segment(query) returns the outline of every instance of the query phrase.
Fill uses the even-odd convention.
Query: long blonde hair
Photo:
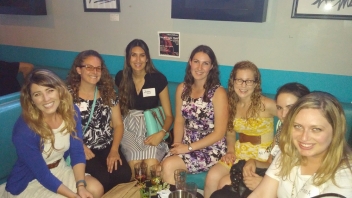
[[[246,119],[251,118],[256,118],[258,117],[260,112],[263,108],[265,109],[264,105],[261,101],[261,91],[262,93],[261,84],[261,76],[259,71],[256,65],[253,63],[249,61],[242,61],[235,64],[233,69],[231,72],[230,77],[228,81],[228,92],[229,110],[228,131],[232,131],[233,127],[233,123],[237,110],[236,106],[239,101],[239,98],[234,88],[234,80],[239,69],[240,70],[246,70],[246,69],[250,70],[254,73],[254,77],[255,85],[254,91],[251,96],[251,104],[248,109],[246,115]]]
[[[24,120],[27,124],[34,132],[40,136],[40,147],[43,148],[44,142],[46,140],[50,140],[51,144],[51,148],[54,149],[55,139],[54,133],[47,123],[43,121],[44,119],[42,112],[36,106],[33,102],[31,95],[31,88],[32,84],[36,84],[42,86],[53,88],[57,90],[59,94],[60,103],[56,111],[60,114],[65,124],[65,125],[61,131],[67,130],[67,134],[68,133],[77,139],[76,128],[76,122],[73,116],[76,116],[71,95],[67,89],[65,83],[56,75],[52,71],[44,69],[34,69],[28,76],[21,90],[20,100],[22,108],[22,115]],[[49,153],[50,154],[52,150],[50,150]]]
[[[286,179],[288,178],[293,167],[303,164],[307,161],[306,157],[302,156],[294,145],[291,133],[297,114],[303,109],[319,109],[324,117],[325,117],[332,127],[333,131],[333,135],[331,143],[327,149],[327,152],[321,164],[313,178],[313,184],[318,186],[324,183],[330,179],[331,179],[336,186],[335,173],[341,168],[348,167],[352,174],[351,161],[352,154],[350,148],[349,148],[345,139],[346,127],[346,118],[342,106],[335,97],[328,93],[324,92],[311,92],[311,93],[302,97],[294,104],[288,113],[283,124],[283,127],[281,132],[279,146],[282,152],[280,160],[280,165],[281,169],[279,175]]]

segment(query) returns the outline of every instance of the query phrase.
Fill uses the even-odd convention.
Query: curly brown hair
[[[186,69],[186,74],[184,78],[184,84],[185,88],[183,93],[182,93],[181,97],[184,101],[187,97],[189,97],[192,91],[191,86],[192,86],[194,82],[194,78],[192,75],[190,62],[193,58],[198,52],[202,52],[208,55],[211,60],[212,69],[210,70],[205,83],[204,86],[205,92],[203,93],[208,93],[209,89],[210,89],[216,85],[220,85],[219,74],[219,72],[217,60],[215,54],[212,49],[208,46],[204,45],[198,45],[192,52],[188,61]],[[203,99],[203,101],[208,102],[210,101],[207,94],[204,94]]]
[[[135,47],[140,47],[144,50],[146,57],[147,61],[146,63],[145,70],[147,74],[159,72],[155,67],[151,59],[149,49],[147,45],[143,40],[139,39],[133,39],[127,46],[125,50],[126,56],[125,54],[125,59],[123,72],[123,76],[118,88],[119,102],[121,110],[121,112],[123,116],[127,115],[128,111],[129,111],[129,107],[133,106],[135,100],[133,96],[133,92],[135,92],[133,79],[132,76],[133,71],[130,62],[132,50]]]
[[[92,56],[97,58],[100,59],[101,63],[101,77],[98,83],[97,84],[98,89],[100,92],[102,100],[104,105],[113,106],[112,101],[116,99],[116,93],[114,89],[114,84],[113,79],[110,75],[108,70],[103,59],[99,53],[93,50],[87,50],[79,53],[76,57],[72,65],[71,69],[67,78],[67,83],[70,87],[72,90],[73,99],[74,103],[79,103],[79,94],[78,94],[81,81],[81,77],[77,72],[76,67],[80,67],[85,59]]]
[[[234,88],[234,80],[236,76],[238,70],[250,70],[254,73],[254,77],[255,85],[254,91],[251,96],[251,103],[247,111],[246,115],[246,119],[251,118],[256,118],[259,116],[259,112],[264,110],[265,110],[264,104],[261,101],[261,95],[262,91],[261,84],[261,75],[259,71],[259,70],[255,64],[249,61],[242,61],[235,64],[233,69],[231,72],[230,77],[228,81],[228,90],[229,112],[229,116],[228,127],[229,131],[232,131],[233,127],[233,123],[236,113],[237,109],[236,108],[238,101],[239,103],[239,98]]]
[[[52,71],[44,69],[35,69],[28,75],[24,84],[22,87],[21,92],[20,100],[22,108],[22,114],[23,118],[29,127],[31,129],[40,136],[40,147],[42,150],[45,140],[51,140],[51,148],[48,153],[48,156],[50,156],[52,149],[57,149],[54,147],[55,143],[55,138],[54,134],[48,124],[44,122],[44,118],[42,113],[33,102],[31,94],[31,88],[32,84],[36,84],[42,86],[49,87],[57,90],[59,94],[60,103],[56,111],[62,118],[65,124],[65,125],[62,131],[66,130],[71,136],[78,139],[76,132],[76,122],[73,116],[77,116],[75,112],[71,95],[67,89],[66,84],[55,74]]]

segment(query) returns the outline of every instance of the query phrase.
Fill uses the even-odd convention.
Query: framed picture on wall
[[[348,20],[352,20],[352,0],[337,0],[339,1],[333,0],[294,0],[293,3],[292,15],[290,16],[293,18],[300,18],[323,19],[333,19]]]
[[[84,6],[84,12],[120,12],[120,0],[83,0]]]
[[[169,57],[180,58],[180,32],[160,32],[162,31],[158,32],[159,48],[159,56],[165,56]]]

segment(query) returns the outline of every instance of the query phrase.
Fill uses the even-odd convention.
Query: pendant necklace
[[[303,190],[301,189],[304,189],[306,185],[311,179],[315,174],[314,174],[306,180],[302,187],[298,190],[300,191],[296,191],[296,181],[298,174],[298,172],[300,168],[297,168],[297,169],[293,183],[293,185],[291,193],[291,198],[297,198],[298,194]]]

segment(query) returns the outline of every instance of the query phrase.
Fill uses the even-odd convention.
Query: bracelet
[[[80,180],[76,182],[76,188],[80,187],[78,186],[83,186],[81,185],[78,184],[82,183],[83,183],[84,188],[85,187],[87,186],[87,185],[85,180]]]

